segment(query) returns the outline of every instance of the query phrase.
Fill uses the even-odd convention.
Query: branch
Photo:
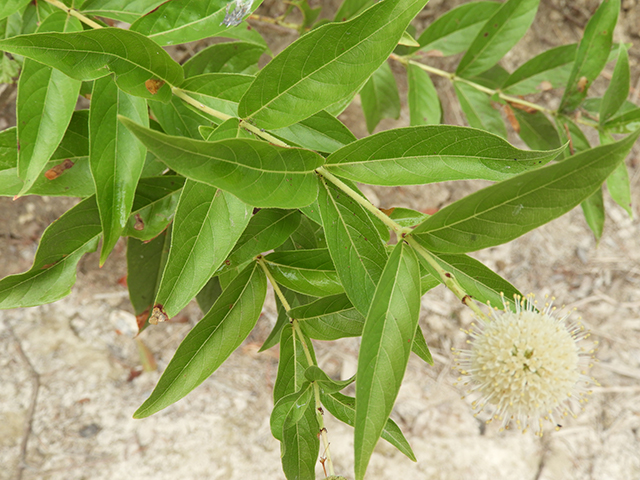
[[[66,12],[70,15],[77,18],[82,22],[91,27],[95,29],[99,28],[103,28],[101,25],[78,12],[78,11],[66,6],[65,4],[58,0],[44,0],[48,3]]]

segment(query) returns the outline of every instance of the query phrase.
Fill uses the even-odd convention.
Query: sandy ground
[[[182,322],[170,322],[144,332],[140,338],[157,363],[158,370],[142,373],[138,345],[128,334],[131,317],[126,291],[117,281],[126,274],[124,243],[120,243],[104,268],[97,269],[98,255],[90,254],[80,262],[77,283],[71,296],[50,305],[0,313],[0,480],[15,478],[20,462],[24,462],[23,479],[155,479],[283,479],[279,461],[279,443],[270,435],[269,420],[278,355],[277,348],[261,354],[256,353],[276,319],[271,295],[254,332],[215,374],[182,401],[145,420],[132,420],[132,413],[147,398],[180,342],[202,314],[191,304],[180,317]],[[437,364],[432,368],[413,356],[393,414],[415,451],[418,462],[413,463],[381,440],[367,472],[370,479],[605,479],[640,480],[640,224],[608,199],[605,234],[597,247],[579,209],[508,244],[473,254],[523,291],[555,295],[559,302],[576,309],[600,345],[592,374],[600,384],[576,419],[568,418],[559,432],[550,429],[541,439],[513,431],[503,432],[476,419],[455,383],[450,347],[463,347],[466,336],[459,329],[470,324],[472,315],[442,286],[424,296],[421,323]],[[0,276],[29,268],[42,230],[74,202],[70,199],[25,198],[0,200]],[[509,68],[552,44],[574,42],[596,2],[566,2],[544,1],[535,27],[505,63]],[[460,182],[429,186],[365,190],[373,202],[382,207],[438,208],[485,185],[481,182]],[[335,342],[314,342],[321,367],[336,378],[346,378],[355,373],[358,341],[352,339]],[[353,478],[353,430],[326,416],[336,472]],[[640,4],[626,1],[621,25],[616,31],[616,41],[639,41]],[[627,159],[634,192],[634,219],[640,215],[640,146]],[[451,88],[436,78],[443,99],[447,123],[460,123],[460,113],[451,106]],[[356,105],[342,117],[359,135],[363,134],[362,117]],[[433,1],[420,17],[425,22],[454,2]],[[632,83],[639,87],[639,49],[631,49]],[[277,52],[282,42],[280,29],[265,30]],[[381,129],[408,123],[406,107],[399,122],[385,122]],[[12,122],[8,105],[4,121]],[[279,6],[266,5],[268,14]],[[435,65],[447,67],[446,59]],[[545,96],[537,100],[554,102]],[[10,90],[3,97],[10,101]]]

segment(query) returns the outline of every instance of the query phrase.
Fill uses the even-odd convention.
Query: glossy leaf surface
[[[122,233],[132,208],[135,190],[142,171],[146,155],[146,150],[133,134],[118,121],[119,115],[129,118],[138,123],[148,124],[147,104],[144,99],[126,94],[118,88],[111,75],[95,80],[92,92],[92,99],[89,114],[89,127],[90,147],[89,156],[91,171],[96,187],[96,198],[99,210],[103,232],[103,239],[99,265],[103,265]]]
[[[260,71],[255,81],[241,100],[238,110],[240,117],[254,119],[260,127],[270,129],[285,127],[308,117],[353,94],[363,83],[386,59],[395,47],[410,21],[426,5],[426,0],[386,0],[375,5],[349,22],[326,24],[308,33],[289,46]]]
[[[114,72],[118,88],[132,95],[166,101],[171,97],[169,85],[164,85],[153,95],[144,83],[150,80],[157,80],[172,85],[178,85],[183,79],[182,68],[157,44],[140,34],[119,28],[102,28],[73,33],[37,33],[0,40],[0,49],[9,52],[27,57],[54,68],[73,78],[85,81],[94,80]]]
[[[73,114],[77,101],[81,83],[59,71],[29,58],[26,58],[18,84],[17,109],[17,134],[19,147],[18,164],[18,175],[24,181],[20,194],[25,194],[35,183],[62,139]],[[62,12],[56,12],[44,20],[38,29],[38,32],[70,32],[82,30],[80,22]]]
[[[266,294],[266,276],[257,264],[252,264],[240,273],[223,292],[211,309],[189,333],[178,348],[151,395],[135,413],[133,418],[145,418],[178,401],[199,385],[217,369],[244,340],[253,328],[260,314]]]
[[[226,258],[249,222],[252,209],[232,195],[205,184],[188,180],[182,190],[175,217],[169,256],[155,302],[162,305],[166,314],[171,317],[177,314],[203,287]]]
[[[359,354],[356,389],[355,448],[355,473],[357,479],[363,479],[371,455],[387,421],[400,388],[411,350],[411,347],[418,323],[420,308],[420,278],[418,261],[411,247],[402,242],[397,244],[387,262],[377,287],[365,322]]]
[[[369,184],[390,186],[429,183],[450,180],[471,179],[502,180],[538,167],[555,158],[561,149],[549,151],[528,151],[517,149],[501,138],[485,131],[457,126],[442,125],[401,128],[382,132],[359,140],[341,149],[328,157],[325,168],[335,174],[356,181]]]
[[[381,237],[367,212],[357,203],[322,179],[318,201],[328,247],[339,277],[347,295],[353,304],[364,316],[367,312],[387,256]]]
[[[562,162],[523,174],[472,194],[442,209],[415,229],[412,234],[427,248],[437,252],[462,253],[505,243],[565,213],[593,194],[626,156],[640,134],[640,131],[618,142],[594,148],[576,155]]]
[[[486,22],[484,26],[480,29],[469,48],[457,67],[456,74],[467,78],[482,73],[494,65],[523,37],[533,21],[537,11],[539,0],[507,0]]]
[[[317,196],[317,182],[314,170],[323,164],[324,160],[320,155],[308,150],[278,147],[261,141],[249,139],[231,139],[214,142],[208,142],[180,137],[169,136],[143,127],[120,116],[121,121],[135,134],[142,143],[168,166],[185,177],[217,187],[231,193],[248,204],[260,207],[296,208],[311,203]]]

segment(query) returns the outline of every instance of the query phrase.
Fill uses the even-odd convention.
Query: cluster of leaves
[[[0,280],[0,308],[18,308],[53,302],[70,293],[81,256],[100,247],[100,264],[104,263],[120,237],[127,237],[128,289],[141,329],[175,315],[195,297],[205,314],[181,344],[152,394],[134,416],[147,417],[179,400],[212,374],[251,332],[260,316],[269,279],[277,293],[278,320],[262,348],[281,347],[271,423],[273,436],[282,442],[282,465],[287,478],[314,479],[325,410],[355,428],[355,475],[361,479],[380,436],[415,460],[398,426],[389,418],[411,351],[429,363],[433,362],[418,322],[421,295],[442,282],[462,299],[499,304],[502,291],[509,299],[518,289],[466,253],[508,242],[582,204],[591,228],[600,236],[604,219],[601,185],[606,181],[613,199],[629,208],[629,181],[624,159],[640,134],[640,108],[628,102],[629,70],[626,45],[611,45],[620,0],[605,0],[589,22],[580,44],[558,47],[538,55],[511,73],[496,64],[530,28],[539,0],[483,1],[462,5],[438,19],[415,39],[410,24],[428,0],[345,0],[333,20],[316,21],[320,11],[299,0],[288,6],[302,11],[301,36],[259,71],[258,58],[270,52],[261,35],[244,22],[230,28],[228,19],[250,14],[261,2],[171,0],[75,0],[66,6],[58,1],[7,0],[0,9],[0,46],[4,81],[18,72],[17,126],[0,132],[0,195],[79,196],[82,200],[45,230],[31,270]],[[422,184],[459,179],[484,179],[497,182],[430,215],[404,208],[379,211],[359,191],[356,183],[390,186]],[[387,59],[392,57],[407,67],[411,126],[384,131],[359,140],[336,118],[359,92],[370,132],[383,117],[399,115],[399,95]],[[311,339],[331,340],[362,335],[356,377],[342,383],[331,379],[317,365]],[[450,77],[471,128],[441,125],[442,108],[427,70]],[[541,84],[565,88],[559,110],[537,109],[516,96],[536,92]],[[230,39],[203,49],[180,66],[162,47],[218,36]],[[465,52],[455,73],[440,72],[416,61],[426,49],[447,55]],[[617,63],[605,97],[586,99],[588,88],[611,58]],[[497,104],[503,105],[530,151],[510,146]],[[599,130],[602,145],[592,148],[576,124],[578,111]],[[75,110],[79,94],[91,99],[89,110]],[[131,23],[129,29],[109,27],[101,19]],[[355,380],[355,399],[339,393]],[[629,133],[618,141],[612,134]]]

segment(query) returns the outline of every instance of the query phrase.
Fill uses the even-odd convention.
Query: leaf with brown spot
[[[150,79],[145,82],[145,86],[149,92],[154,96],[165,83],[165,81],[161,80],[154,79]]]
[[[61,163],[46,171],[44,175],[49,180],[53,180],[59,177],[64,171],[73,167],[75,163],[68,159],[66,159]]]

